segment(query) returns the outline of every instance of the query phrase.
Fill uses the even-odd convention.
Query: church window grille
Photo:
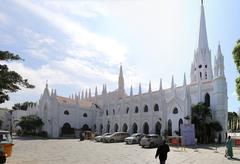
[[[69,115],[69,113],[66,109],[64,112],[64,115]]]
[[[144,112],[148,112],[148,106],[146,104],[144,107]]]
[[[180,118],[179,122],[178,126],[179,125],[178,129],[179,127],[179,134],[181,137],[181,124],[183,124],[183,120],[181,119]]]
[[[159,107],[158,104],[155,104],[154,107],[154,111],[159,111]]]
[[[177,114],[178,113],[178,109],[176,107],[175,109],[174,107],[173,114]]]
[[[84,112],[83,117],[87,117],[87,113],[85,113]]]
[[[145,122],[143,126],[143,133],[145,134],[149,134],[149,126],[147,122]]]
[[[135,113],[138,113],[138,107],[136,105],[135,109]]]
[[[168,121],[168,136],[172,136],[172,122],[170,118]]]

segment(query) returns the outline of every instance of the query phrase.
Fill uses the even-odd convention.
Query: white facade
[[[72,128],[79,129],[86,125],[99,134],[106,132],[125,131],[131,133],[135,132],[150,133],[162,133],[165,129],[169,129],[173,136],[179,129],[179,123],[187,123],[191,120],[183,119],[191,116],[191,106],[200,102],[204,102],[209,103],[210,107],[213,111],[213,115],[215,120],[219,121],[223,128],[222,137],[224,140],[227,127],[227,85],[224,73],[224,59],[219,45],[214,61],[214,66],[212,69],[211,52],[208,46],[207,34],[203,3],[201,6],[200,29],[197,49],[195,51],[190,74],[191,83],[187,85],[185,74],[184,76],[183,85],[178,87],[174,86],[174,79],[172,76],[172,84],[171,88],[165,89],[162,88],[162,81],[160,81],[160,86],[158,91],[151,91],[151,83],[149,83],[149,90],[146,94],[141,92],[141,84],[139,84],[139,93],[133,96],[132,87],[129,95],[126,94],[124,88],[124,80],[122,66],[120,68],[118,87],[114,92],[107,92],[107,86],[103,85],[102,95],[98,95],[96,88],[95,92],[95,96],[91,96],[91,90],[87,91],[80,96],[80,93],[69,98],[58,96],[55,89],[50,92],[47,85],[39,101],[39,105],[31,108],[36,108],[35,113],[41,117],[44,123],[43,130],[47,131],[50,137],[59,137],[63,132],[62,126],[68,127],[71,126]]]

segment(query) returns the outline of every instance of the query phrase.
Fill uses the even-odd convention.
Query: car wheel
[[[150,143],[150,146],[148,147],[153,148],[154,147],[154,143]]]
[[[6,161],[6,157],[5,156],[1,156],[0,159],[0,164],[4,164]]]
[[[111,138],[110,143],[113,143],[115,141],[112,139]]]

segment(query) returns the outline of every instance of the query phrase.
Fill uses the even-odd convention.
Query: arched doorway
[[[161,135],[161,123],[159,122],[157,122],[155,126],[155,134],[157,134]]]
[[[100,130],[99,131],[101,135],[103,132],[103,126],[104,125],[100,124]]]
[[[206,92],[205,99],[205,104],[208,106],[210,106],[210,95],[207,93]]]
[[[181,119],[179,119],[178,127],[179,125],[178,130],[179,128],[179,134],[181,137],[181,131],[180,126],[181,128],[181,124],[183,124],[183,120]]]
[[[118,132],[118,124],[115,124],[114,127],[114,132]]]
[[[127,124],[125,123],[124,122],[122,129],[123,132],[127,132],[128,128]]]
[[[149,134],[149,126],[147,122],[145,122],[143,126],[143,133],[145,134]]]
[[[170,118],[168,121],[168,136],[172,136],[172,122]]]
[[[87,124],[84,124],[81,129],[83,130],[81,131],[91,131],[91,130]]]
[[[109,133],[110,131],[110,124],[107,124],[106,132]]]
[[[62,135],[70,135],[74,134],[74,127],[73,129],[69,123],[64,123],[63,127],[62,128]]]
[[[135,122],[132,126],[132,133],[137,133],[138,129],[138,127],[136,123]]]

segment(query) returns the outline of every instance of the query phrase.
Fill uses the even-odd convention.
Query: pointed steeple
[[[160,84],[159,89],[161,92],[162,88],[162,79],[160,77]]]
[[[83,101],[84,97],[84,91],[82,89],[82,94],[81,98]]]
[[[142,94],[141,83],[139,83],[139,94]]]
[[[97,87],[96,85],[95,92],[95,97],[99,96],[98,95]]]
[[[89,87],[89,98],[91,98],[91,89]]]
[[[130,92],[130,96],[133,96],[133,91],[132,86],[131,84]]]
[[[208,45],[207,32],[206,27],[205,14],[204,10],[203,1],[201,1],[201,10],[200,23],[199,36],[198,45],[198,49],[201,50],[207,50],[209,49]]]
[[[122,68],[122,65],[120,65],[120,70],[119,74],[118,87],[119,91],[124,92],[124,80]]]
[[[183,86],[186,86],[186,74],[184,72],[184,75]]]
[[[174,76],[172,74],[172,79],[171,86],[172,90],[175,86],[174,83]]]
[[[107,95],[107,85],[105,83],[105,92]]]
[[[217,57],[220,58],[222,57],[221,46],[219,42],[218,46]]]
[[[149,81],[149,93],[152,92],[151,87],[151,81]]]

